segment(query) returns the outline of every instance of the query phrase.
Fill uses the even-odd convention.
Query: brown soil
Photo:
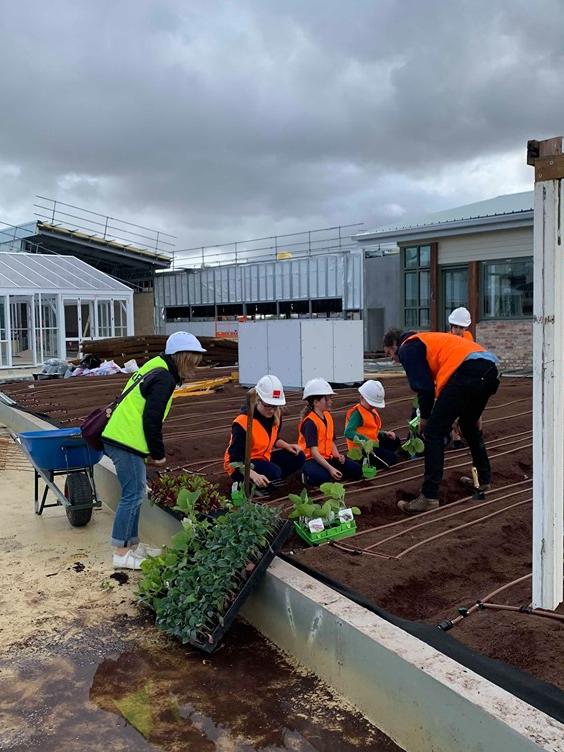
[[[492,462],[494,487],[485,501],[492,502],[484,507],[471,500],[449,507],[465,495],[458,482],[460,474],[469,474],[470,458],[467,450],[447,450],[440,509],[422,517],[405,518],[395,505],[400,498],[412,498],[420,491],[422,460],[405,461],[370,482],[348,483],[348,500],[363,509],[358,521],[359,534],[371,528],[383,528],[342,541],[345,548],[367,549],[385,556],[348,552],[333,545],[307,549],[296,536],[287,547],[301,561],[342,582],[396,615],[433,624],[457,616],[457,606],[470,606],[486,594],[531,572],[531,510],[532,432],[531,379],[506,378],[484,414],[484,431]],[[476,612],[453,628],[449,634],[483,653],[508,662],[564,689],[564,623],[536,616],[488,609]],[[232,418],[237,412],[246,392],[232,383],[213,396],[176,399],[165,427],[169,467],[200,471],[227,490],[229,484],[223,472],[222,459]],[[29,410],[48,414],[63,425],[74,425],[92,409],[111,400],[123,383],[122,376],[61,382],[21,382],[2,386],[3,391]],[[405,431],[412,396],[404,379],[396,378],[387,382],[384,428]],[[530,579],[506,590],[492,600],[497,603],[525,606],[531,602]],[[299,393],[289,394],[282,437],[294,440],[301,403]],[[334,408],[337,430],[342,434],[345,410],[358,399],[355,389],[340,390]],[[282,493],[300,487],[297,478]],[[422,541],[448,530],[452,531],[429,542]],[[456,530],[452,529],[477,519],[476,524]],[[288,504],[285,496],[268,503]],[[402,533],[378,546],[383,538]],[[411,552],[402,552],[418,543],[423,543]],[[409,530],[424,522],[430,524]]]

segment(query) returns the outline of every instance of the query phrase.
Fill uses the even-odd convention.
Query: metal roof
[[[455,231],[475,232],[481,230],[497,229],[498,225],[506,227],[532,225],[533,219],[534,191],[528,191],[514,194],[508,194],[407,220],[393,225],[383,226],[371,231],[356,234],[354,238],[361,243],[368,239],[373,240],[393,239],[399,242],[403,238],[409,239],[415,236],[423,238],[436,237],[442,235],[451,234]]]
[[[0,293],[15,294],[20,291],[35,291],[45,293],[75,293],[79,291],[83,293],[91,293],[133,294],[131,289],[115,279],[73,256],[0,252]]]

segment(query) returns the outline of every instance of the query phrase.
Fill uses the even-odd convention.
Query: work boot
[[[467,476],[463,476],[458,479],[460,483],[467,491],[476,491],[472,477]],[[485,492],[490,490],[492,484],[486,483],[488,484],[480,484],[477,490],[481,492]]]
[[[407,514],[414,514],[428,511],[439,507],[439,503],[438,499],[431,499],[426,497],[421,493],[420,495],[411,501],[404,500],[400,500],[397,505],[400,510]]]

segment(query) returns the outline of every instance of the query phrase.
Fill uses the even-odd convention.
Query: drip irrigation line
[[[447,631],[464,619],[481,608],[484,604],[488,602],[494,597],[520,583],[532,578],[532,573],[523,576],[501,586],[476,601],[473,605],[466,609],[456,617],[451,620],[445,620],[438,625],[437,626],[445,631]]]
[[[374,557],[384,557],[389,559],[400,560],[409,553],[429,543],[463,529],[480,523],[486,520],[499,515],[519,506],[530,503],[532,498],[507,506],[502,509],[455,527],[429,537],[401,551],[397,554],[383,554],[379,552],[353,547],[348,548],[346,544],[339,546],[345,551],[349,553],[364,555]]]
[[[527,615],[538,616],[564,622],[564,615],[550,612],[545,610],[532,608],[525,606],[513,606],[504,604],[488,603],[490,602],[480,604],[480,609],[502,610],[521,613]]]
[[[402,517],[402,518],[393,522],[363,530],[356,533],[355,538],[362,536],[369,533],[378,531],[409,522],[413,518],[407,517]],[[513,483],[494,489],[489,493],[497,493],[513,487],[527,483],[531,483],[531,479],[527,479],[525,480]],[[446,506],[443,506],[418,514],[417,519],[426,516],[436,515],[440,511],[444,510]],[[467,502],[473,500],[474,496],[468,496],[450,503],[446,507],[451,508]]]
[[[463,524],[437,534],[425,540],[413,545],[397,554],[396,558],[400,559],[409,553],[426,544],[450,534],[482,522],[487,519],[497,516],[519,506],[530,503],[532,500],[532,496],[528,499],[515,503],[472,521]]]
[[[423,477],[423,473],[406,477],[387,483],[376,485],[370,484],[369,486],[365,485],[360,488],[353,488],[349,490],[351,486],[355,486],[366,481],[362,480],[346,482],[342,485],[346,486],[348,496],[359,493],[370,491],[376,492],[383,488],[406,483],[413,480],[419,480]],[[532,447],[532,441],[521,446],[502,452],[490,456],[490,459],[494,459],[528,448]],[[445,465],[444,470],[450,470],[468,466],[468,461],[451,465]],[[267,505],[278,504],[288,500],[288,495],[264,503]],[[403,470],[393,471],[386,474],[388,477],[394,474],[401,473],[407,468]],[[323,497],[319,495],[311,496],[311,500],[315,501]]]
[[[419,523],[392,535],[366,547],[364,550],[367,551],[379,546],[391,540],[410,533],[414,530],[457,516],[489,506],[507,498],[513,497],[531,491],[531,487],[527,487],[484,502],[465,507],[454,512],[450,513]]]
[[[361,554],[371,554],[375,553],[373,549],[389,541],[410,533],[414,530],[472,511],[494,504],[502,500],[521,494],[530,492],[532,488],[524,488],[519,490],[496,498],[480,504],[472,505],[457,511],[429,519],[423,522],[402,530],[375,543],[365,547],[355,546],[346,543],[344,549],[350,553]],[[362,535],[372,532],[376,532],[405,522],[414,518],[406,518],[390,524],[362,531],[349,539],[356,538]],[[474,497],[466,497],[446,506],[447,508],[467,502]],[[430,515],[435,515],[439,511],[443,511],[446,507],[440,507],[417,516]],[[476,522],[488,518],[483,516],[472,522]],[[398,558],[397,556],[389,554],[386,558]],[[424,542],[433,539],[427,537]],[[448,532],[459,528],[451,528]],[[503,511],[508,507],[504,507]]]
[[[488,424],[488,423],[503,421],[532,414],[533,410],[529,410],[524,412],[518,413],[514,413],[508,416],[503,416],[495,418],[491,418],[483,421],[483,424]]]

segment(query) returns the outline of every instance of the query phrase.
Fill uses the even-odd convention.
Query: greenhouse
[[[42,363],[48,358],[71,359],[78,355],[81,339],[133,335],[133,290],[115,279],[72,256],[19,253],[0,253],[0,368],[28,367]]]

